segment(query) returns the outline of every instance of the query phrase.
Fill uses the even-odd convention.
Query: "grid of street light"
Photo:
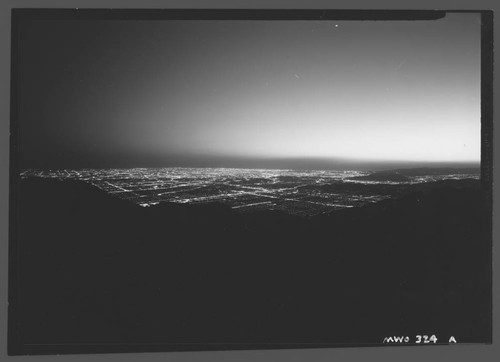
[[[211,168],[132,168],[134,169],[26,170],[21,173],[21,177],[36,177],[79,180],[87,182],[116,196],[133,202],[145,207],[164,202],[187,203],[221,202],[241,211],[264,209],[281,210],[291,214],[306,215],[315,215],[337,209],[359,206],[391,197],[391,186],[399,186],[448,179],[479,178],[479,175],[461,174],[414,176],[403,182],[383,181],[370,181],[355,179],[370,173],[357,171],[307,171],[256,169]],[[385,185],[387,188],[378,188],[379,193],[362,185]]]

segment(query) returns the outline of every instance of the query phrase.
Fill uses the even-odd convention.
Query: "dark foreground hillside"
[[[469,180],[436,183],[433,187],[419,187],[395,200],[390,200],[307,219],[271,211],[241,214],[221,204],[194,205],[166,204],[145,208],[113,197],[82,182],[27,178],[19,183],[17,238],[14,243],[17,249],[16,290],[10,289],[11,309],[10,353],[34,353],[291,347],[290,343],[301,343],[301,348],[325,345],[379,344],[388,336],[436,335],[439,342],[447,343],[451,334],[460,342],[490,342],[490,252],[481,191],[477,181]]]

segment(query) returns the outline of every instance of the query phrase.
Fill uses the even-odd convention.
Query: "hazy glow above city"
[[[478,14],[448,14],[445,18],[433,21],[128,21],[34,22],[26,26],[21,36],[21,71],[20,98],[21,158],[30,166],[43,166],[61,163],[91,166],[130,158],[137,167],[153,158],[161,167],[162,159],[181,167],[186,159],[229,157],[247,159],[312,158],[372,161],[449,162],[480,162],[480,19]]]

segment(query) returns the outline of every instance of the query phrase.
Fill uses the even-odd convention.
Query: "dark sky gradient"
[[[369,168],[433,163],[442,165],[479,163],[480,157],[480,14],[449,14],[443,19],[432,21],[78,21],[22,21],[19,37],[19,152],[21,168],[209,166],[291,168]]]

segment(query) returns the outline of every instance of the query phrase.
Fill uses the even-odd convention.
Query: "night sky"
[[[480,14],[448,14],[445,18],[431,21],[274,21],[158,20],[154,21],[108,20],[79,21],[23,20],[20,25],[19,41],[18,86],[19,164],[21,168],[140,167],[185,166],[299,168],[359,168],[377,165],[402,165],[480,163]]]

